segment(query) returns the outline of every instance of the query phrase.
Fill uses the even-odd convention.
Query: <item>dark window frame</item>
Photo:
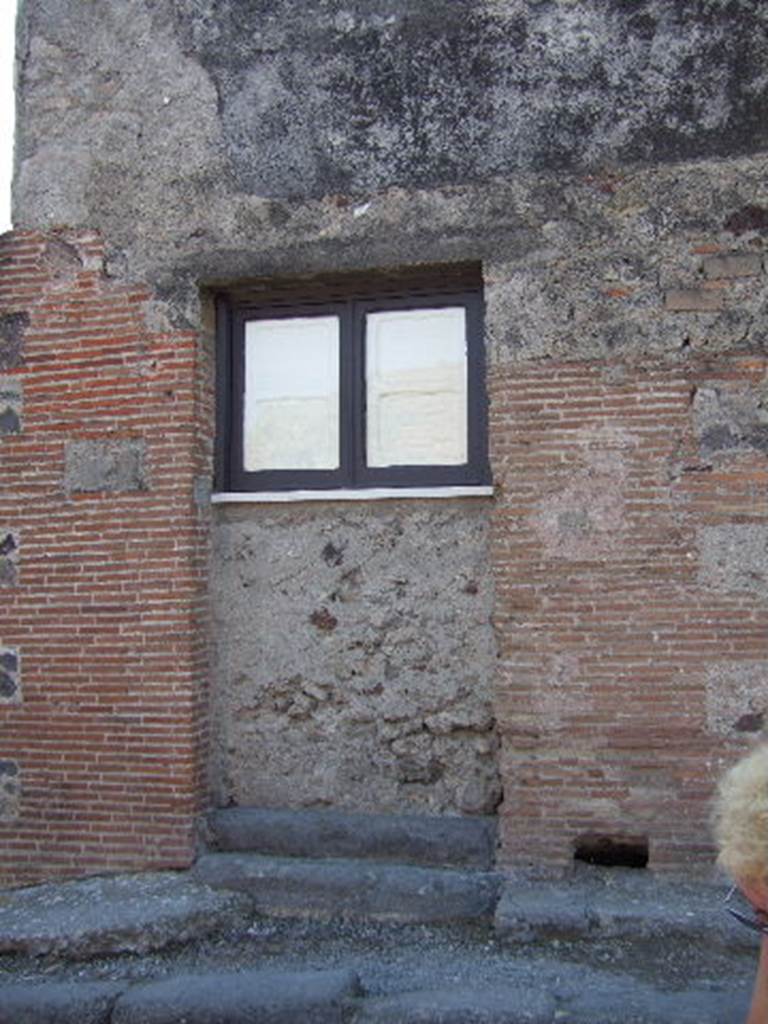
[[[227,492],[249,492],[386,488],[414,488],[489,485],[491,478],[487,455],[487,413],[482,290],[472,289],[415,291],[397,294],[358,293],[342,298],[273,301],[267,304],[222,294],[217,297],[217,355],[216,490]],[[399,309],[440,308],[459,305],[466,309],[467,351],[467,463],[459,465],[410,465],[371,468],[364,463],[366,418],[365,331],[367,313]],[[250,320],[314,316],[338,315],[340,324],[339,393],[340,467],[334,470],[290,469],[247,471],[242,467],[244,388],[245,323]]]

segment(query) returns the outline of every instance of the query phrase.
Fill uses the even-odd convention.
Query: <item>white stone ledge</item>
[[[447,499],[461,497],[471,498],[492,496],[494,492],[493,485],[468,485],[468,486],[377,488],[248,492],[217,492],[211,495],[212,504],[258,503],[288,503],[322,501],[365,501],[395,499]]]

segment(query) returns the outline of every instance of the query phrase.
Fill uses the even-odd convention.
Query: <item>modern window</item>
[[[481,289],[465,289],[377,295],[360,293],[328,300],[266,302],[230,295],[218,299],[218,392],[217,489],[224,491],[280,491],[315,489],[488,485]]]

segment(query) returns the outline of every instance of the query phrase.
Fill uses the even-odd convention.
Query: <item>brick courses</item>
[[[726,569],[734,554],[724,541],[746,526],[768,538],[768,464],[761,448],[746,442],[727,452],[709,452],[696,433],[692,409],[697,388],[736,392],[766,389],[766,359],[760,356],[725,355],[625,367],[620,375],[589,363],[520,364],[494,370],[490,382],[492,451],[497,490],[492,560],[496,583],[496,620],[500,660],[496,707],[503,740],[503,858],[507,865],[564,869],[583,836],[648,839],[651,868],[712,871],[708,816],[714,778],[744,745],[744,729],[760,729],[768,699],[764,682],[768,661],[768,603],[766,599],[766,557],[753,567],[754,587]],[[741,707],[728,693],[739,673],[753,680]],[[714,555],[704,541],[716,529],[724,548]]]
[[[16,232],[0,239],[0,315],[15,328],[5,349],[4,372],[23,385],[23,426],[19,433],[0,436],[0,519],[17,540],[13,586],[4,586],[0,617],[0,643],[20,653],[22,701],[0,706],[0,754],[22,790],[12,817],[0,813],[0,885],[30,882],[47,876],[189,864],[193,855],[195,818],[202,804],[205,736],[206,656],[204,640],[206,534],[193,498],[197,478],[209,475],[210,399],[197,332],[151,330],[145,320],[149,291],[110,280],[103,272],[103,247],[96,234]],[[101,490],[89,465],[87,487],[66,486],[65,451],[89,443],[109,451],[140,447],[146,458],[146,481],[117,486],[107,470]]]

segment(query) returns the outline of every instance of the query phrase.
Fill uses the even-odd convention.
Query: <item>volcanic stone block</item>
[[[17,650],[9,647],[0,647],[0,703],[21,703],[21,685],[20,658]]]
[[[19,541],[18,535],[13,532],[0,528],[0,586],[13,586],[17,580]]]
[[[312,1021],[318,1024],[340,1024],[349,1017],[345,1011],[350,999],[359,994],[359,982],[354,971],[342,969],[331,971],[255,971],[179,976],[136,986],[119,999],[112,1016],[112,1024],[161,1024],[173,1020],[184,1021],[188,1024],[216,1024],[225,1020],[234,1024],[295,1024]]]
[[[22,428],[22,416],[23,396],[22,383],[18,378],[9,376],[0,376],[0,436],[20,433]]]
[[[7,822],[15,820],[18,816],[21,791],[20,778],[20,768],[16,760],[6,759],[0,759],[0,821]]]
[[[0,953],[18,953],[29,956],[51,955],[61,959],[86,959],[96,956],[127,952],[142,954],[218,932],[242,932],[251,920],[252,901],[240,894],[215,892],[180,873],[157,872],[132,875],[87,878],[59,884],[43,884],[6,892],[0,904]],[[2,762],[14,769],[16,762]]]
[[[39,984],[16,983],[4,986],[0,1006],[0,1024],[109,1024],[113,1004],[125,986],[120,983],[108,982],[54,982]]]
[[[14,312],[0,315],[0,369],[12,369],[19,365],[22,361],[24,334],[29,322],[29,315],[25,312]]]
[[[145,464],[146,460],[145,442],[140,439],[121,439],[117,440],[91,440],[71,441],[67,443],[65,455],[65,487],[68,492],[126,492],[147,490],[148,484]]]

